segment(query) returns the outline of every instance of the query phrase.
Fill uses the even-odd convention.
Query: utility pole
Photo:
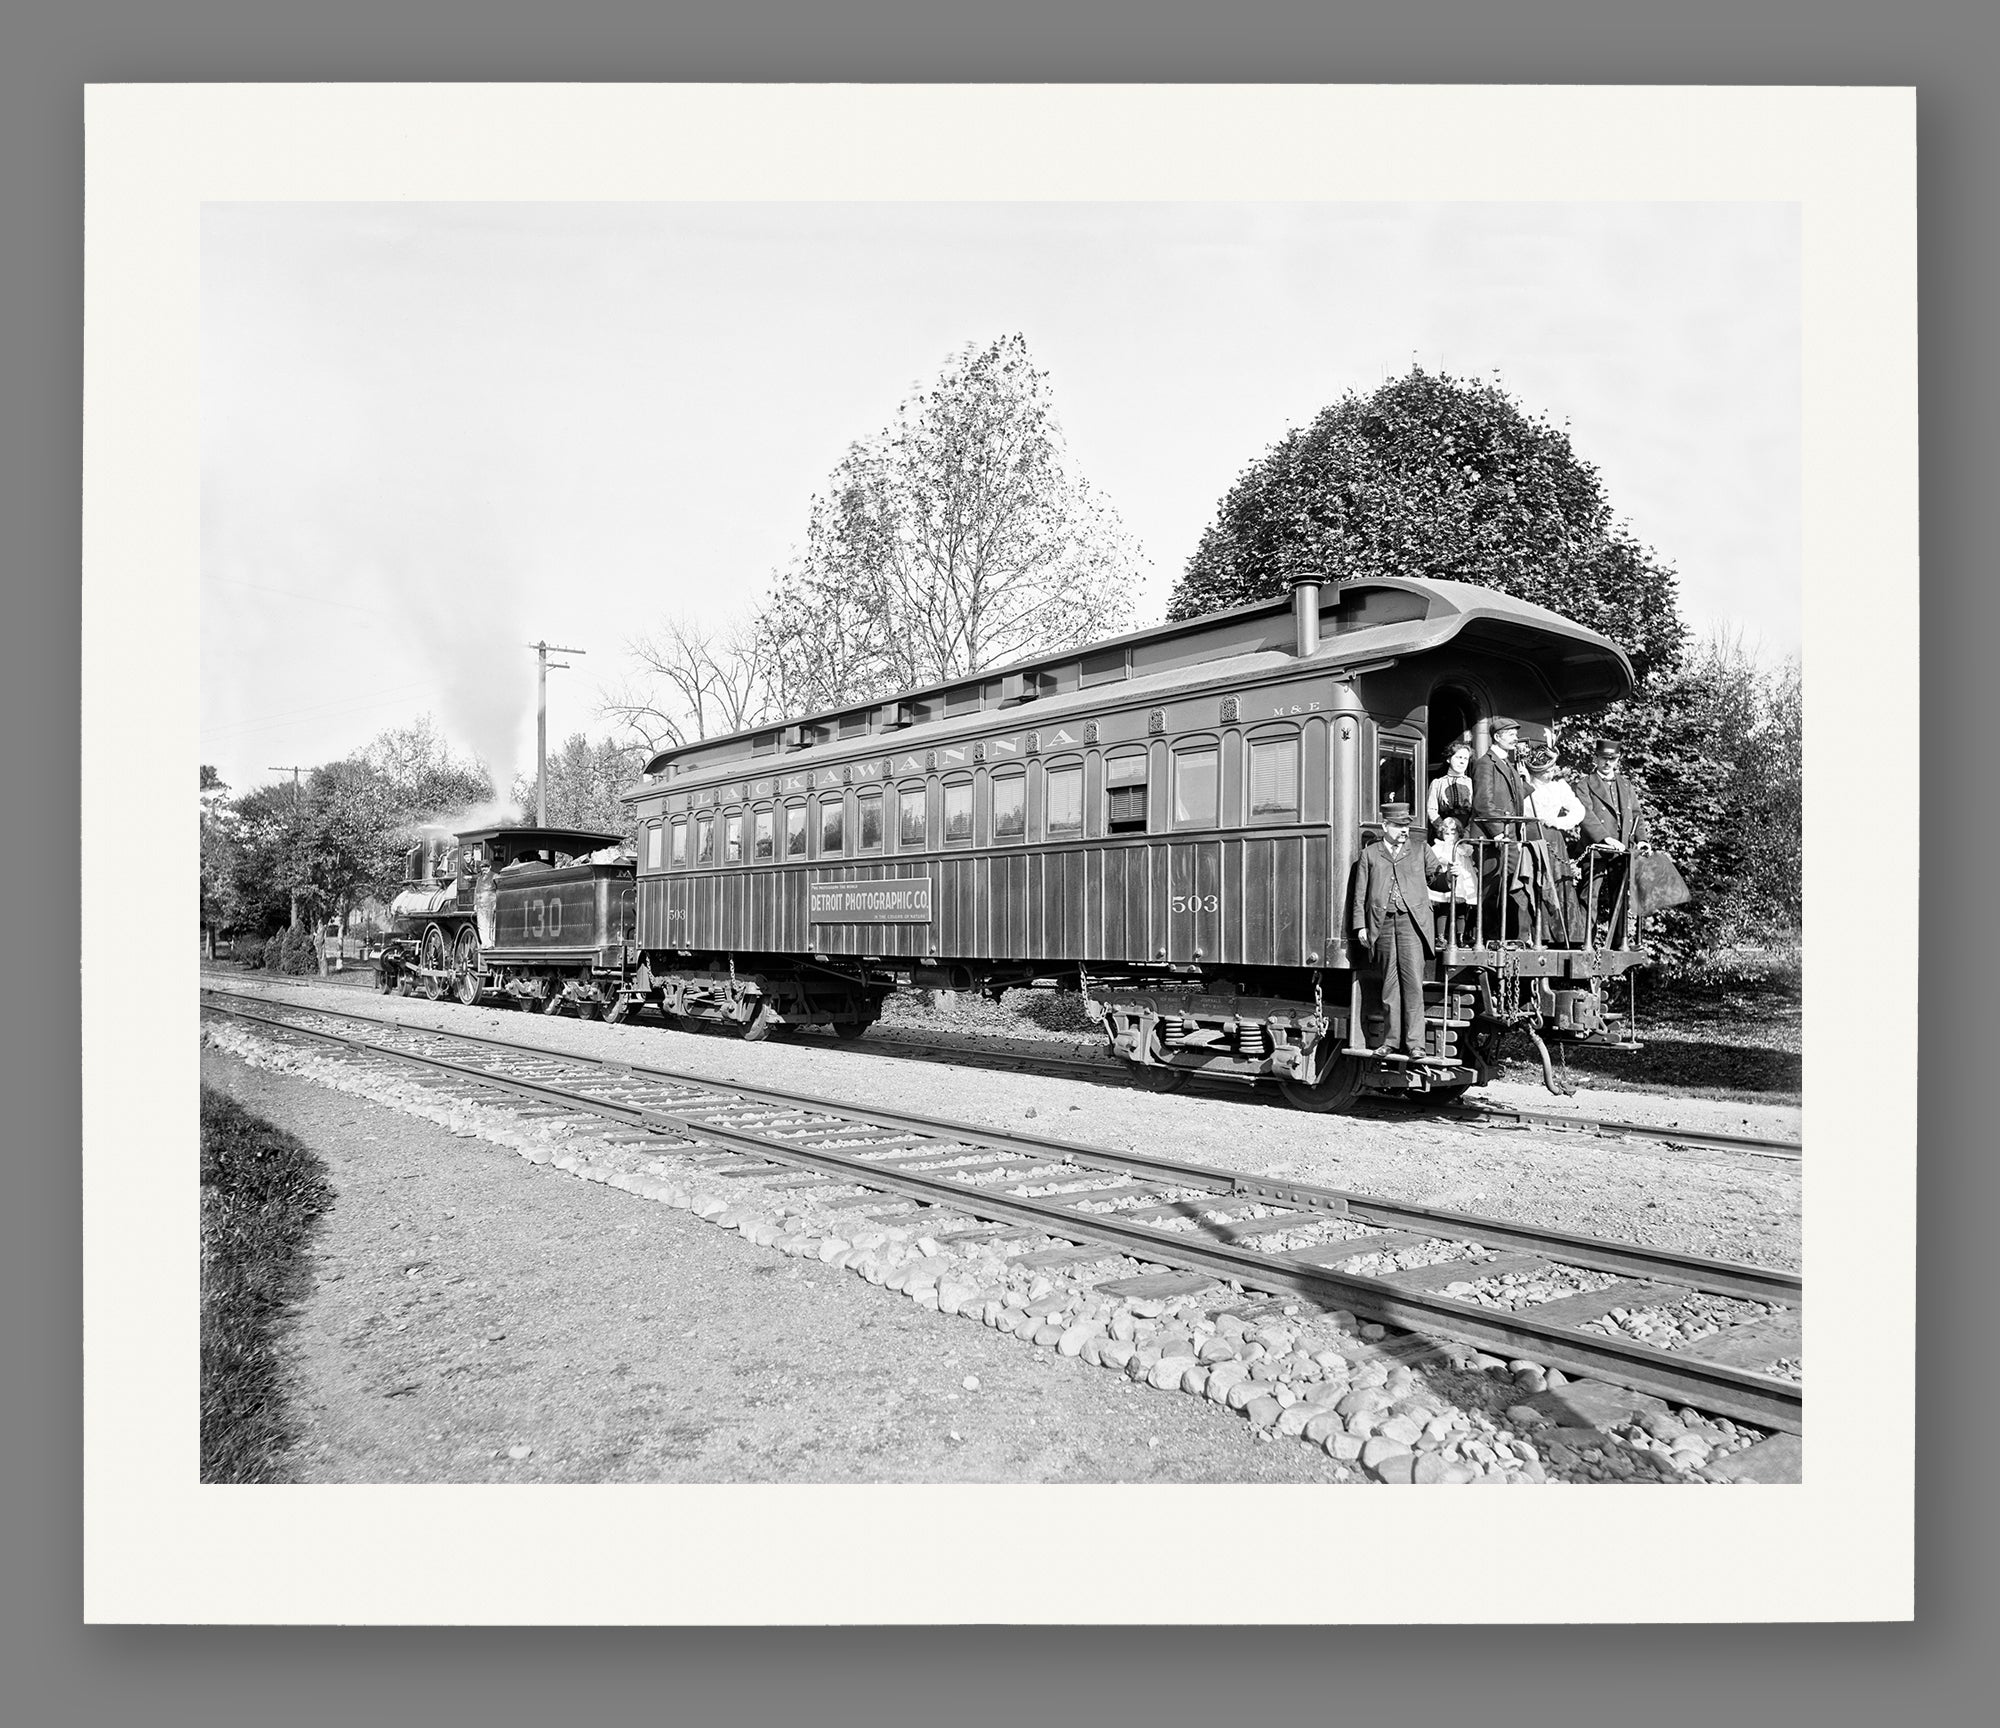
[[[292,806],[296,822],[299,804],[299,775],[302,770],[302,765],[267,765],[267,771],[278,772],[290,772],[293,777],[293,793]],[[299,890],[294,886],[290,891],[290,927],[295,930],[299,925]]]
[[[546,672],[552,667],[546,656],[551,652],[583,654],[583,650],[547,644],[544,640],[530,645],[538,654],[537,776],[536,823],[538,827],[546,827]],[[566,662],[555,662],[554,669],[569,669]]]

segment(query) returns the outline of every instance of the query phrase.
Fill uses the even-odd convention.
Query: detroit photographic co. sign
[[[927,876],[857,881],[813,881],[808,884],[809,918],[812,923],[929,923],[932,919],[932,879]]]

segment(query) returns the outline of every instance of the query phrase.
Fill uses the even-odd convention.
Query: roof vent
[[[1298,657],[1307,657],[1316,652],[1320,641],[1319,599],[1321,576],[1317,573],[1297,573],[1286,579],[1291,590],[1295,632],[1295,652]]]

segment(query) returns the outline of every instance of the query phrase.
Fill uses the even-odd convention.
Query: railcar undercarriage
[[[1198,1073],[1275,1083],[1294,1106],[1316,1111],[1342,1108],[1366,1093],[1418,1094],[1448,1103],[1493,1077],[1507,1034],[1522,1029],[1536,1049],[1551,1091],[1573,1091],[1561,1071],[1560,1052],[1572,1043],[1636,1049],[1631,982],[1643,955],[1539,949],[1448,949],[1425,992],[1426,1020],[1421,1057],[1378,1053],[1384,1017],[1375,981],[1354,970],[1095,975],[1075,968],[1054,976],[1017,963],[945,962],[894,968],[871,962],[804,962],[793,956],[649,952],[616,992],[606,1016],[615,1021],[649,1005],[677,1027],[712,1026],[757,1042],[783,1029],[820,1026],[847,1040],[862,1037],[897,988],[943,988],[991,994],[1024,984],[1082,991],[1087,1016],[1104,1027],[1109,1048],[1158,1090],[1173,1090]],[[1621,978],[1627,987],[1622,1008],[1611,996]]]

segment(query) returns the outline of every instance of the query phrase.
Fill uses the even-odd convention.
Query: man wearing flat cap
[[[1609,939],[1614,947],[1622,944],[1631,854],[1651,850],[1647,819],[1637,791],[1621,771],[1623,753],[1616,741],[1601,740],[1595,748],[1592,772],[1575,787],[1584,806],[1583,838],[1593,846],[1597,867],[1593,873],[1590,914],[1594,930],[1600,904],[1608,898],[1613,926]]]
[[[1381,837],[1366,846],[1358,863],[1351,920],[1356,937],[1382,968],[1382,996],[1387,1018],[1386,1036],[1375,1054],[1402,1053],[1416,1060],[1424,1057],[1424,982],[1427,960],[1434,946],[1428,887],[1427,852],[1410,841],[1411,808],[1405,803],[1386,803],[1380,810]]]
[[[1489,751],[1473,765],[1473,821],[1489,839],[1506,843],[1486,848],[1489,872],[1495,873],[1486,888],[1498,920],[1501,906],[1511,906],[1513,931],[1524,937],[1533,926],[1533,905],[1523,878],[1522,842],[1540,837],[1540,826],[1518,820],[1528,815],[1528,784],[1513,758],[1519,742],[1519,723],[1511,717],[1497,716],[1489,722]]]

